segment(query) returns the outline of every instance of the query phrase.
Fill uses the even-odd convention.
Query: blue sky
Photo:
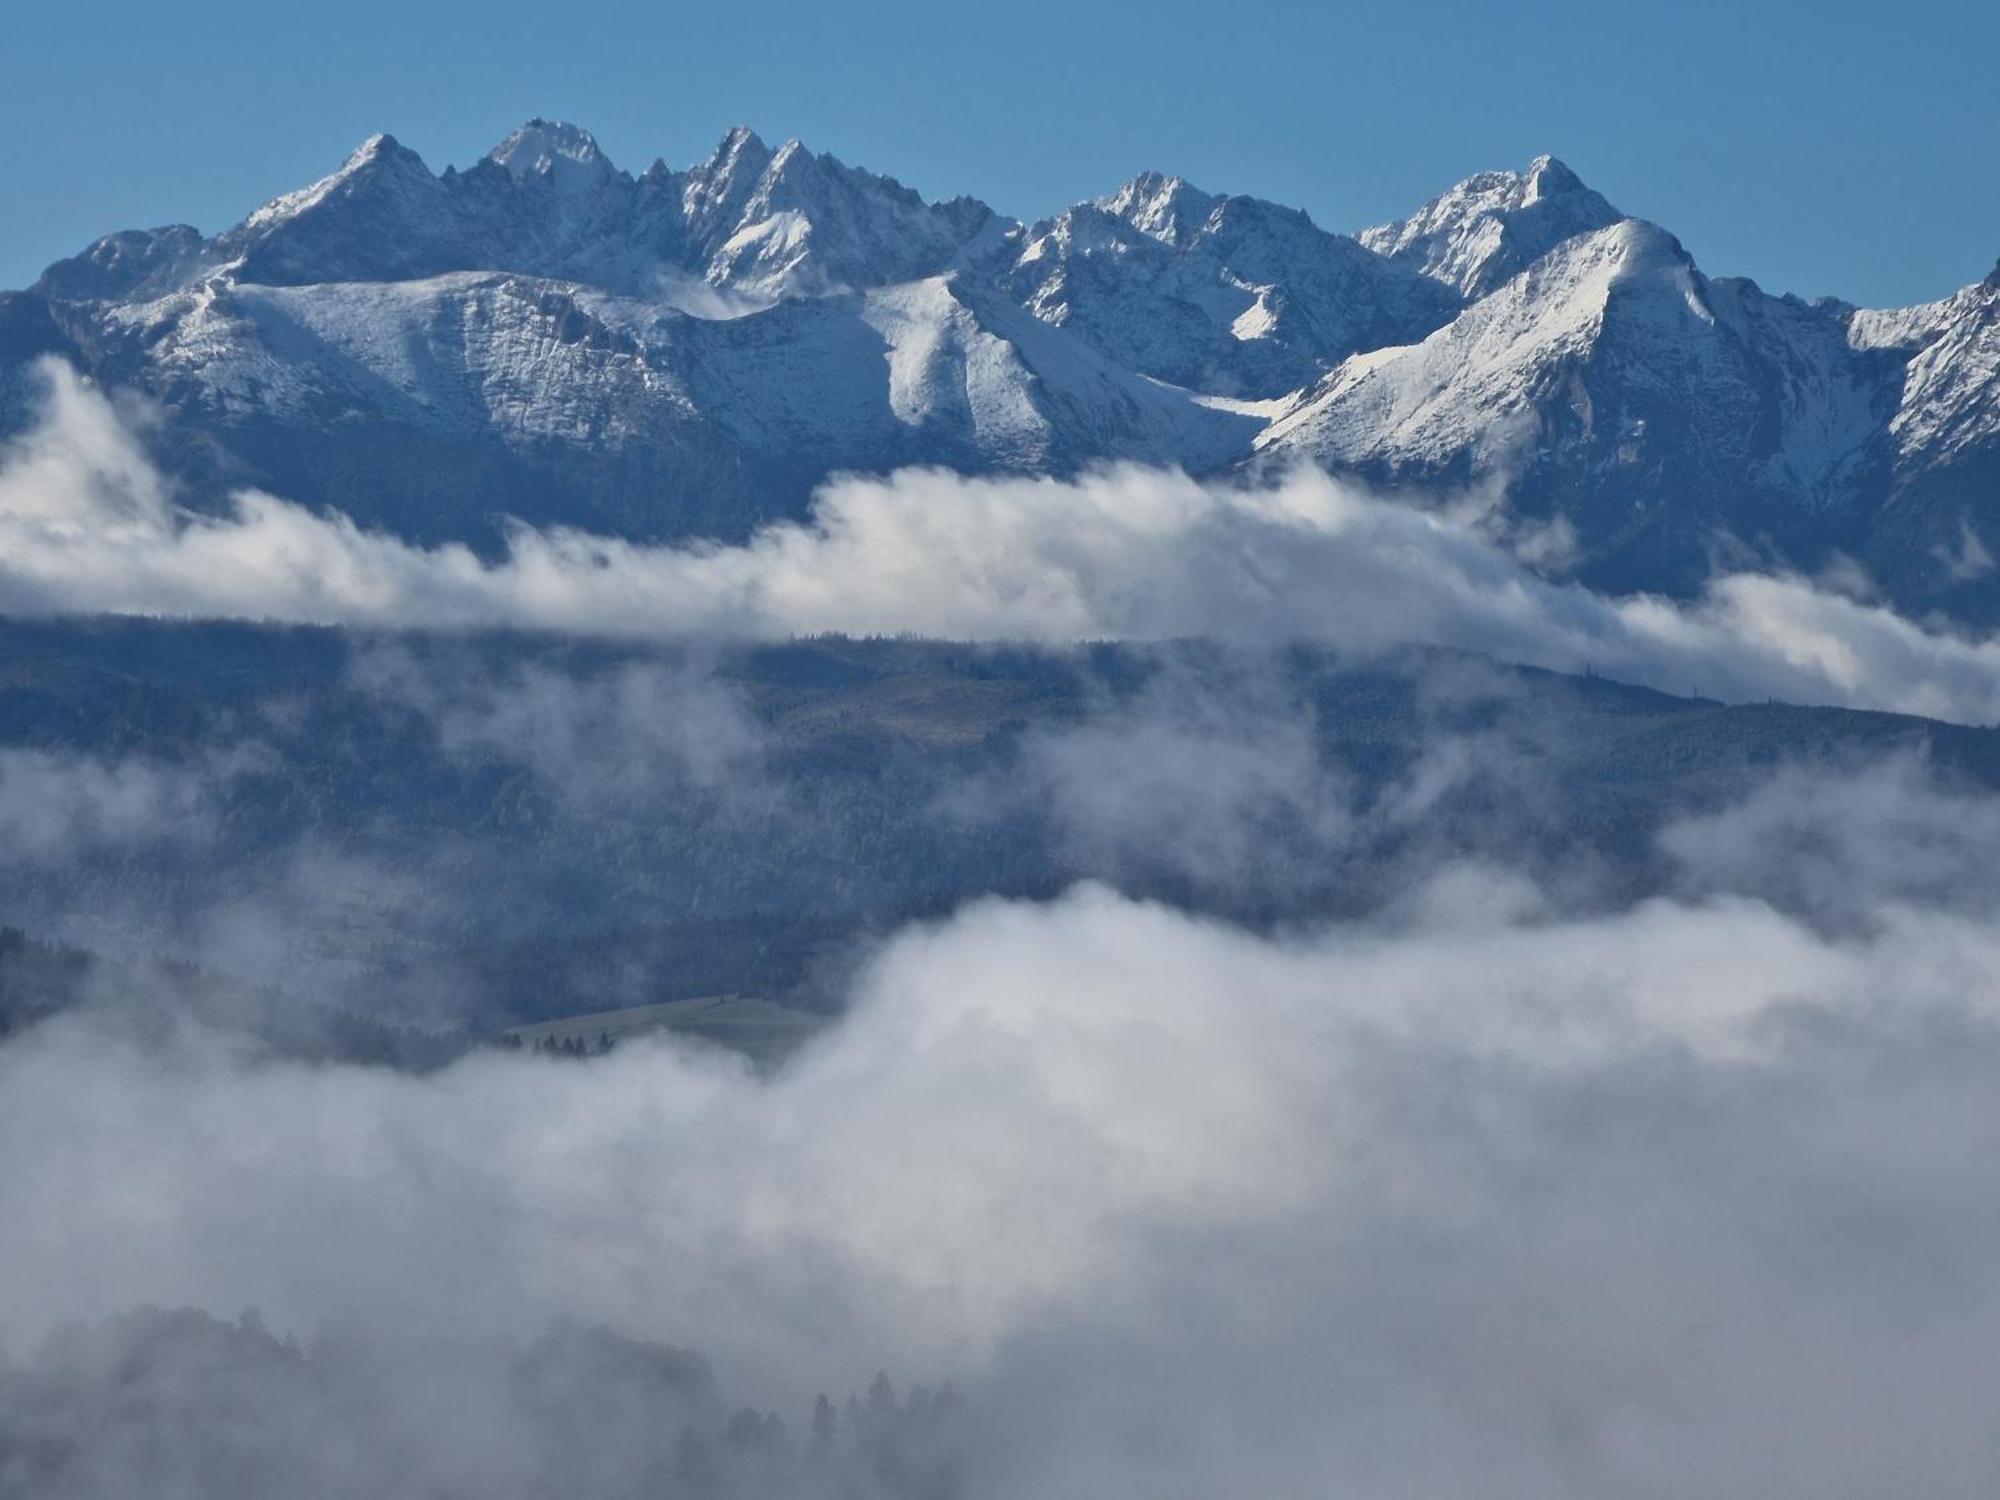
[[[473,160],[520,120],[541,113],[589,125],[613,159],[636,172],[657,155],[684,166],[737,121],[893,174],[932,196],[970,191],[1009,213],[1033,217],[1155,166],[1214,190],[1250,192],[1306,207],[1322,225],[1347,231],[1400,213],[1468,173],[1554,151],[1622,208],[1666,224],[1713,274],[1751,274],[1768,288],[1887,304],[1932,298],[1986,274],[2000,251],[2000,6],[1971,0],[1742,4],[1400,3],[1111,3],[874,4],[852,10],[788,0],[742,5],[439,3],[82,4],[16,0],[0,30],[0,124],[6,131],[0,286],[24,285],[47,263],[113,228],[184,220],[212,233],[268,197],[324,174],[367,134],[388,129],[436,167]]]

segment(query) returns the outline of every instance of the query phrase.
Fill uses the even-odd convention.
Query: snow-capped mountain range
[[[1992,621],[2000,608],[2000,273],[1933,305],[1886,311],[1769,295],[1747,280],[1708,278],[1666,230],[1625,216],[1554,159],[1468,179],[1401,221],[1343,236],[1290,209],[1151,172],[1034,225],[1010,221],[967,197],[933,204],[891,179],[736,128],[696,167],[621,172],[578,127],[532,120],[471,168],[437,173],[387,135],[369,139],[335,172],[209,239],[187,226],[112,234],[0,302],[0,432],[31,420],[36,357],[58,353],[107,386],[137,390],[166,409],[150,436],[196,506],[255,485],[421,540],[496,541],[508,517],[643,538],[740,537],[764,520],[799,513],[828,473],[934,463],[974,471],[1067,472],[1098,460],[1133,459],[1212,473],[1308,459],[1424,502],[1478,500],[1496,536],[1531,540],[1538,565],[1607,588],[1689,592],[1719,564],[1820,569],[1849,559],[1902,604]]]

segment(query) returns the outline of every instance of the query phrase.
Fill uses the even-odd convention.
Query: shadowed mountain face
[[[2000,616],[1992,558],[2000,544],[2000,279],[1922,307],[1883,312],[1768,295],[1748,281],[1709,278],[1665,230],[1625,217],[1556,160],[1470,178],[1405,219],[1348,237],[1318,228],[1302,213],[1151,172],[1033,226],[1006,221],[970,198],[931,204],[893,180],[737,128],[698,166],[620,171],[578,127],[532,120],[469,169],[436,173],[389,136],[371,138],[336,172],[210,239],[185,226],[113,234],[0,302],[0,430],[33,420],[36,360],[51,353],[165,408],[151,438],[194,507],[218,507],[236,487],[259,486],[415,539],[497,545],[505,517],[646,539],[744,536],[768,519],[801,514],[826,474],[932,463],[972,472],[1067,473],[1094,461],[1131,460],[1213,472],[1304,459],[1425,499],[1469,489],[1491,505],[1497,534],[1536,538],[1539,565],[1606,589],[1691,592],[1720,565],[1818,569],[1853,558],[1897,603],[1985,622]]]

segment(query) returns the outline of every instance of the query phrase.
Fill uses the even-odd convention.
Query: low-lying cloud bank
[[[37,1023],[0,1046],[0,1496],[536,1496],[1147,1497],[1163,1494],[1494,1496],[1986,1494],[2000,1470],[1984,1376],[2000,1326],[2000,1217],[1990,1209],[2000,1061],[2000,900],[1993,798],[1938,784],[1915,753],[1840,775],[1788,769],[1736,804],[1684,815],[1661,834],[1662,894],[1607,910],[1522,860],[1437,858],[1366,920],[1245,930],[1087,884],[1050,903],[986,900],[892,938],[853,982],[851,1013],[772,1077],[705,1054],[634,1042],[584,1063],[486,1051],[427,1075],[280,1060],[194,1026],[141,1037],[127,1010],[95,1008]],[[1119,712],[1031,742],[1023,783],[1107,870],[1163,866],[1254,891],[1274,826],[1293,825],[1310,860],[1335,857],[1373,816],[1422,821],[1468,755],[1443,742],[1377,814],[1353,802],[1270,683],[1224,693],[1171,673]],[[762,752],[737,700],[700,674],[618,667],[585,677],[429,672],[389,648],[356,663],[359,686],[430,721],[454,752],[503,755],[552,785],[601,782],[618,816],[755,779]],[[61,781],[47,757],[24,761],[23,793],[82,809],[65,823],[145,843],[179,803],[115,762]],[[231,964],[293,919],[223,909],[196,929]],[[866,1390],[882,1368],[898,1389],[816,1424],[815,1396]],[[423,872],[391,869],[365,872],[381,900],[420,902]]]
[[[1843,704],[1973,722],[2000,720],[2000,642],[1930,627],[1800,578],[1742,574],[1718,578],[1696,602],[1607,597],[1543,579],[1454,520],[1375,499],[1315,471],[1299,470],[1266,487],[1199,482],[1172,472],[1114,467],[1072,480],[970,477],[928,470],[829,482],[810,523],[772,525],[741,546],[644,546],[570,531],[517,528],[503,560],[486,563],[464,547],[421,548],[259,492],[242,492],[227,518],[185,513],[111,404],[62,365],[47,365],[47,416],[0,462],[0,610],[21,613],[104,611],[418,626],[530,626],[628,635],[910,632],[963,639],[1214,638],[1257,641],[1315,638],[1361,652],[1409,641],[1463,648],[1566,671],[1590,670],[1683,693]]]
[[[769,1082],[713,1059],[637,1044],[585,1065],[489,1055],[427,1079],[351,1068],[243,1064],[218,1045],[143,1053],[80,1022],[51,1024],[0,1050],[0,1321],[14,1337],[0,1445],[24,1475],[71,1421],[83,1455],[42,1493],[123,1493],[164,1473],[208,1496],[276,1465],[303,1494],[527,1493],[569,1475],[569,1494],[758,1492],[665,1473],[686,1416],[652,1357],[612,1340],[522,1384],[541,1330],[594,1324],[704,1352],[732,1397],[778,1411],[803,1444],[816,1391],[950,1376],[963,1400],[944,1467],[838,1492],[980,1496],[1713,1494],[1983,1493],[1999,1470],[1985,1376],[2000,1325],[2000,1221],[1989,1208],[2000,1028],[1984,979],[2000,962],[1992,918],[1881,905],[1867,935],[1832,939],[1741,896],[1651,902],[1604,918],[1561,918],[1509,876],[1458,870],[1400,920],[1270,940],[1087,887],[1050,906],[989,902],[897,940],[860,983],[856,1012],[812,1053]],[[41,1342],[52,1322],[112,1315],[141,1302],[261,1315],[317,1353],[316,1378],[283,1369],[254,1323],[232,1342],[204,1325],[139,1360],[118,1328]]]

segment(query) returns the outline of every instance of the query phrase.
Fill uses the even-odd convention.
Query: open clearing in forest
[[[508,1029],[502,1035],[524,1047],[561,1046],[575,1042],[589,1052],[667,1030],[737,1050],[759,1060],[777,1059],[796,1048],[826,1024],[823,1017],[754,997],[724,995],[684,999],[564,1017]]]

